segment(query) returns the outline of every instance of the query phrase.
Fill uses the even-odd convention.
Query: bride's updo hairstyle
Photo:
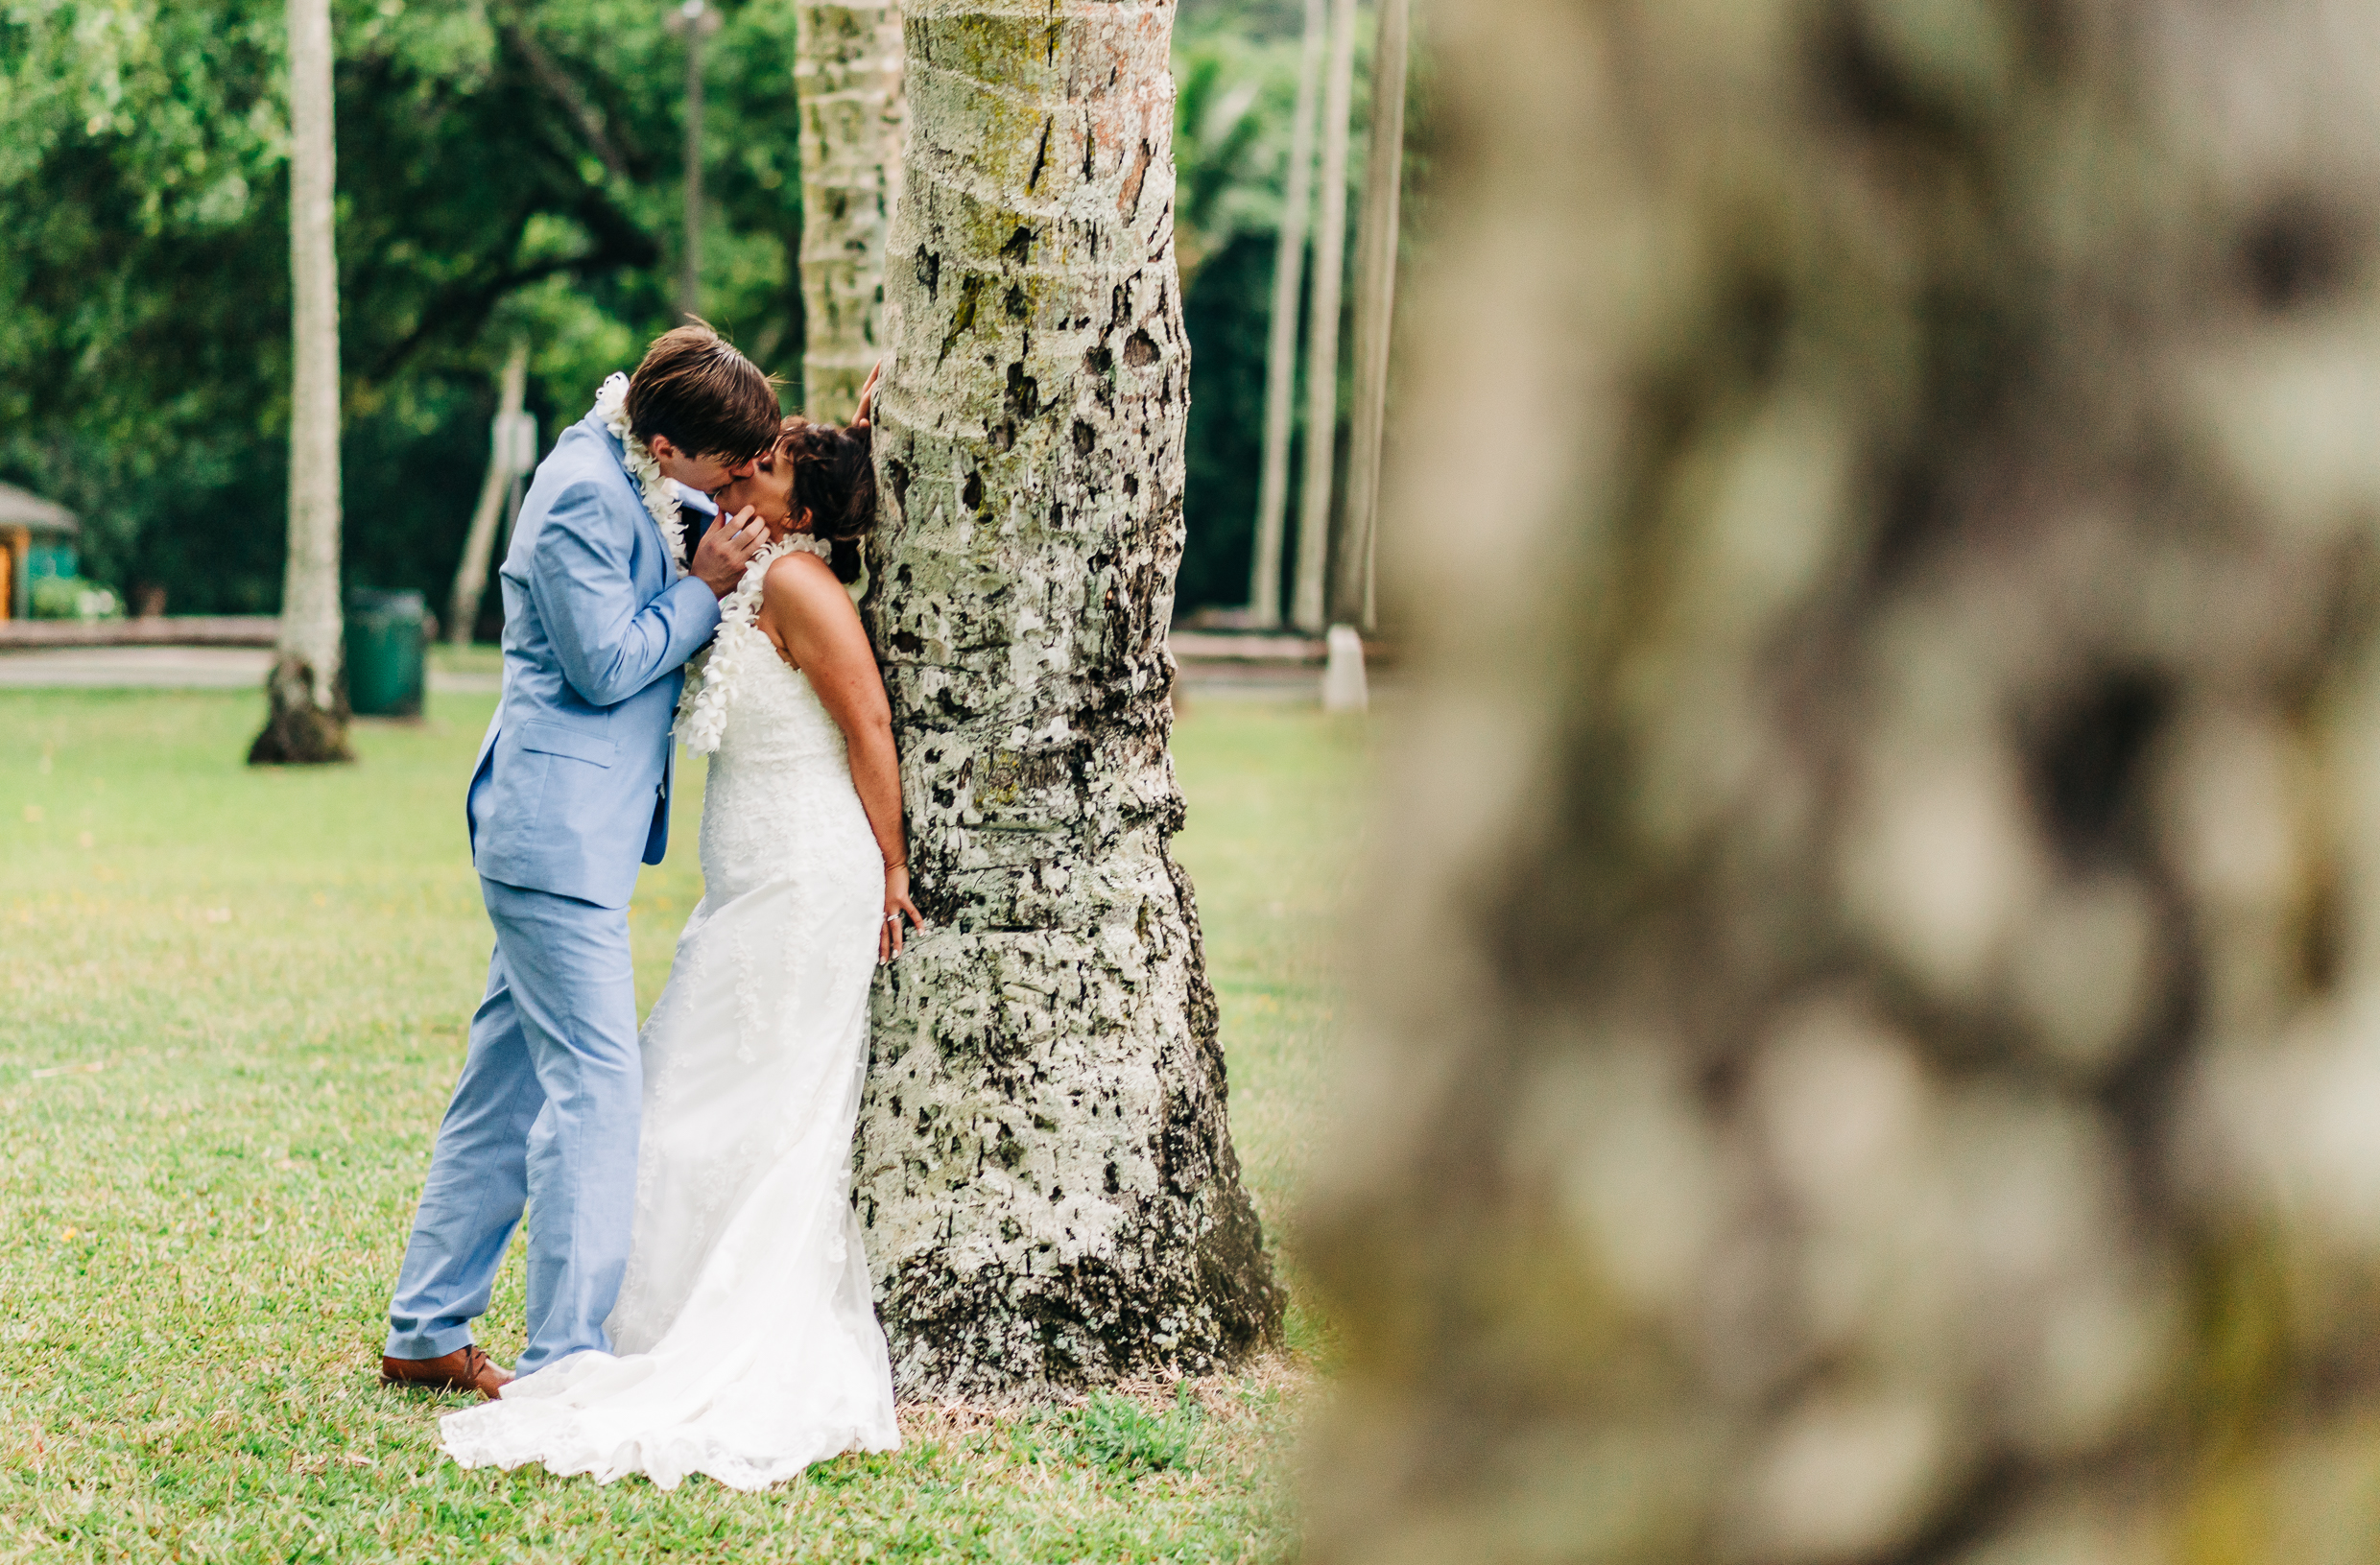
[[[877,503],[869,426],[847,428],[797,416],[785,419],[778,446],[792,465],[791,504],[796,514],[806,509],[812,516],[811,534],[833,542],[831,565],[838,579],[847,584],[859,579],[861,567],[859,541],[875,525]]]

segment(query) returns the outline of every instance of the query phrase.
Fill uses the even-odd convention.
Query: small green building
[[[0,484],[0,582],[6,585],[0,596],[0,620],[30,617],[32,581],[42,577],[74,577],[79,569],[75,541],[79,532],[79,520],[64,508],[14,486]]]

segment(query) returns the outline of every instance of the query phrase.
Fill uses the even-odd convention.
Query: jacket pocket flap
[[[617,747],[615,743],[551,723],[532,722],[521,725],[519,743],[522,749],[574,758],[607,768],[612,764]]]

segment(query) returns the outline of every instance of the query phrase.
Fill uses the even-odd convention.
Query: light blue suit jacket
[[[590,416],[565,431],[535,474],[499,575],[505,612],[503,695],[481,748],[466,804],[475,867],[488,879],[616,908],[628,905],[641,863],[659,863],[665,851],[673,753],[670,727],[682,682],[681,665],[712,636],[721,618],[715,594],[692,576],[673,581],[666,543],[624,464],[620,442]],[[687,548],[703,518],[689,506]]]

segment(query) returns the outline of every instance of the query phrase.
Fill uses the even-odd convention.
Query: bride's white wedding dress
[[[739,1489],[763,1488],[840,1452],[895,1448],[893,1389],[848,1189],[851,1141],[866,1062],[866,1016],[882,907],[883,860],[852,784],[843,736],[807,683],[748,622],[722,628],[721,652],[735,638],[733,698],[708,776],[700,842],[706,889],[678,941],[671,977],[643,1031],[645,1088],[633,1250],[608,1326],[616,1354],[580,1353],[509,1386],[500,1400],[442,1419],[443,1447],[463,1465],[532,1463],[605,1481],[640,1471],[667,1489],[696,1471]]]

